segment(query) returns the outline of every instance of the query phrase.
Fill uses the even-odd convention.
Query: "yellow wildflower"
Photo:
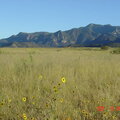
[[[62,104],[64,100],[63,99],[62,97],[60,100],[60,101]]]
[[[109,88],[110,86],[110,84],[106,84],[106,87]]]
[[[32,99],[35,99],[35,96],[32,96]]]
[[[56,86],[53,87],[54,92],[57,92],[58,90]]]
[[[23,97],[22,100],[24,102],[26,102],[27,98],[26,100],[26,97]]]
[[[83,115],[86,117],[90,116],[89,115],[87,112]]]
[[[104,114],[103,112],[103,117],[107,117],[108,115],[108,113],[106,111]]]
[[[4,101],[3,103],[2,101],[0,105],[3,106],[4,105]]]
[[[10,104],[12,100],[10,99],[8,99],[8,101]]]
[[[2,107],[5,103],[5,100],[2,100],[2,102],[0,104]]]
[[[87,112],[84,110],[81,111],[83,114]]]
[[[61,77],[63,78],[61,79],[64,84],[66,81],[65,77]]]
[[[79,89],[77,88],[79,87],[75,86],[76,89]]]
[[[35,102],[32,102],[33,105],[35,105]]]
[[[43,77],[42,75],[39,75],[39,76],[40,81]]]
[[[24,120],[27,120],[27,116],[24,112],[22,116]]]
[[[117,118],[114,114],[112,117],[113,119],[117,119]]]
[[[56,101],[56,98],[52,98],[53,101]]]
[[[105,102],[105,98],[103,98],[102,97],[101,102]]]

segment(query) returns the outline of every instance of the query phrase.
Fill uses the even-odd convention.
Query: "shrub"
[[[114,50],[110,53],[116,54],[120,54],[120,48]]]
[[[101,49],[104,50],[108,50],[109,48],[109,46],[102,46]]]

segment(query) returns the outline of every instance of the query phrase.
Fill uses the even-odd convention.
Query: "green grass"
[[[111,54],[111,49],[104,51],[99,48],[1,48],[0,51],[0,120],[115,120],[113,119],[120,120],[120,111],[110,111],[110,107],[112,106],[116,107],[120,106],[120,54]],[[103,106],[105,107],[104,111],[99,111],[95,108],[99,106]],[[64,84],[62,81],[62,77],[65,77],[66,81]],[[25,97],[26,101],[21,100]]]

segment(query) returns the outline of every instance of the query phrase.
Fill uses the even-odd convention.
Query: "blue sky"
[[[105,24],[120,25],[120,0],[0,0],[0,38],[3,38],[8,37],[14,34],[18,34],[20,32],[36,32],[43,31],[54,32],[60,30],[66,30],[83,26],[85,26],[90,23],[103,24]]]

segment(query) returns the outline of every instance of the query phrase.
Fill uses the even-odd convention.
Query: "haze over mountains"
[[[86,25],[88,26],[78,28],[74,28],[70,30],[64,31],[58,31],[54,33],[44,32],[26,33],[20,32],[20,33],[16,35],[12,35],[11,37],[3,39],[0,40],[0,47],[63,47],[74,46],[72,47],[79,46],[84,46],[95,47],[102,46],[106,45],[115,47],[120,46],[120,26],[105,25],[93,24]]]

